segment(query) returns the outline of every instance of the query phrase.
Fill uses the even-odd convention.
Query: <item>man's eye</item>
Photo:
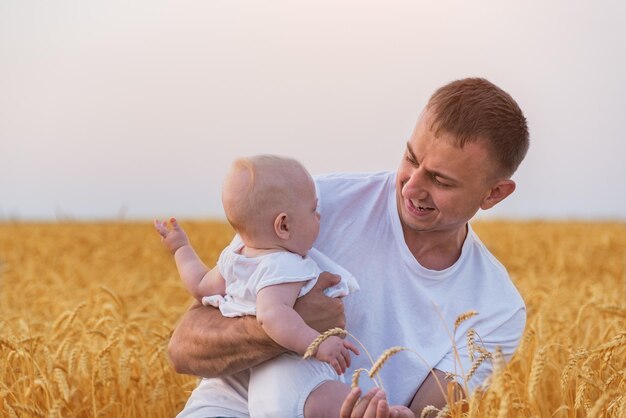
[[[433,176],[432,179],[435,184],[439,186],[446,187],[450,187],[450,185],[445,183],[443,183],[435,176]]]

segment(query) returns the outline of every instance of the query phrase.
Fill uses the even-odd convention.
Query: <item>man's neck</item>
[[[403,226],[403,230],[405,242],[408,248],[415,258],[423,267],[433,270],[443,270],[453,265],[460,257],[462,247],[468,232],[467,223],[465,226],[453,231],[415,231]]]

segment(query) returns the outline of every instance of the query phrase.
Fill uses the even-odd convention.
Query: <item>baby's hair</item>
[[[250,236],[258,234],[268,233],[273,227],[273,220],[281,212],[288,212],[294,203],[295,191],[304,186],[306,181],[312,181],[310,175],[303,165],[294,159],[272,155],[258,155],[250,157],[237,159],[233,163],[224,183],[222,197],[225,213],[229,222],[238,233]]]

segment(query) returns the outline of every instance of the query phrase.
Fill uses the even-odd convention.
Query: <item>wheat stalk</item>
[[[360,374],[364,372],[368,374],[368,370],[364,368],[358,368],[353,372],[351,384],[351,388],[353,389],[357,387],[358,387]],[[375,380],[374,381],[376,385],[378,385]]]
[[[345,330],[341,328],[333,328],[328,330],[321,334],[313,340],[305,352],[303,356],[304,360],[310,358],[314,356],[320,344],[328,338],[332,336],[336,336],[348,334]]]
[[[63,398],[66,402],[69,401],[70,392],[69,387],[64,371],[59,367],[55,367],[53,374],[53,379],[57,386]]]
[[[603,306],[596,306],[596,310],[597,309],[602,312],[626,318],[626,308],[620,306],[614,305],[605,305]]]
[[[471,367],[466,376],[466,381],[468,381],[469,382],[478,368],[486,359],[490,358],[491,354],[489,353],[481,353],[479,357],[474,361]]]
[[[566,391],[569,384],[569,377],[571,372],[579,360],[585,356],[586,352],[585,350],[578,350],[577,352],[571,353],[565,366],[563,369],[561,376],[561,388],[562,392]]]
[[[449,404],[446,404],[438,413],[436,416],[436,418],[445,418],[449,416],[450,408]]]
[[[87,305],[85,301],[77,306],[76,307],[72,312],[69,317],[66,324],[66,327],[69,327],[82,309],[84,309]]]
[[[33,405],[16,404],[12,406],[16,409],[29,414],[30,417],[35,416],[39,417],[46,418],[46,415],[44,411],[43,411],[39,408]]]
[[[4,346],[3,345],[14,351],[18,351],[17,347],[10,341],[7,339],[0,336],[0,346]]]
[[[78,346],[76,346],[71,350],[67,363],[67,370],[70,375],[73,373],[75,368],[74,365],[77,361],[79,350],[80,350]]]
[[[614,399],[610,401],[606,411],[610,414],[613,414],[613,416],[622,416],[624,415],[623,413],[620,415],[620,414],[616,412],[621,409],[622,409],[622,405],[621,405],[624,399],[624,395],[619,395]],[[616,411],[614,412],[610,412],[614,410]],[[626,411],[621,411],[624,412],[626,412]]]
[[[496,374],[505,369],[506,363],[502,349],[500,346],[496,346],[494,352],[491,357],[493,365],[493,373]]]
[[[7,413],[9,418],[19,418],[16,412],[11,406],[8,402],[6,398],[5,398],[3,402],[4,408]]]
[[[384,351],[379,357],[373,365],[369,372],[369,377],[372,378],[377,375],[384,364],[389,358],[399,352],[407,349],[406,347],[396,346],[397,347],[392,347]]]
[[[509,415],[510,400],[508,394],[502,391],[500,401],[498,408],[498,411],[497,418],[506,418],[511,415]]]
[[[608,351],[613,350],[619,347],[626,345],[626,331],[625,331],[615,336],[611,341],[601,345],[592,351],[592,353],[604,353]]]
[[[616,392],[612,391],[605,391],[596,401],[588,412],[586,416],[593,417],[597,417],[601,416],[601,412],[606,410],[605,406],[608,404],[610,399],[616,395]]]
[[[61,328],[64,328],[64,324],[66,323],[68,318],[71,316],[71,312],[67,311],[60,315],[54,323],[52,327],[52,332],[54,333],[58,332]]]
[[[582,370],[584,374],[579,374],[579,378],[580,376],[582,381],[581,381],[577,388],[575,396],[575,401],[574,405],[575,409],[579,409],[583,407],[587,410],[590,408],[589,401],[586,397],[586,392],[589,381],[588,375],[589,376],[591,375],[591,371],[586,367],[584,365]]]
[[[474,361],[474,354],[476,350],[475,344],[475,340],[476,332],[474,328],[470,328],[467,332],[466,338],[467,342],[467,346],[469,355],[472,362]]]
[[[478,315],[478,312],[474,310],[470,310],[459,315],[456,319],[454,325],[454,331],[456,332],[461,323],[471,318],[476,315]]]
[[[605,391],[609,390],[615,381],[619,376],[619,374],[615,373],[611,375],[604,384],[603,386],[603,390]]]
[[[377,376],[380,370],[386,361],[392,356],[399,352],[407,349],[406,347],[396,346],[397,347],[392,347],[384,351],[374,363],[368,373],[369,377],[373,379]],[[384,390],[382,383],[379,377],[379,387]]]
[[[423,409],[420,415],[420,418],[427,418],[429,414],[433,413],[434,412],[439,412],[439,409],[433,406],[433,405],[429,405],[424,408]]]
[[[528,387],[528,391],[529,397],[532,402],[536,400],[536,393],[539,383],[542,372],[545,365],[545,358],[546,348],[542,346],[534,355],[531,369],[529,379]]]
[[[444,376],[445,380],[451,381],[455,381],[459,376],[457,374],[450,372],[445,372]]]

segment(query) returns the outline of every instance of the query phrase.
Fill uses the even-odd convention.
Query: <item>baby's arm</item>
[[[305,353],[310,344],[321,334],[308,326],[293,308],[302,286],[302,282],[295,282],[269,286],[260,290],[257,295],[257,319],[267,334],[277,343],[284,347],[301,355]],[[339,374],[343,374],[350,363],[349,349],[358,355],[358,349],[352,344],[336,336],[332,336],[321,343],[315,354],[316,358],[330,364]]]
[[[201,300],[203,296],[213,295],[218,294],[223,295],[225,292],[225,282],[217,267],[210,270],[200,259],[191,245],[186,233],[179,225],[175,219],[171,217],[170,222],[173,229],[169,229],[166,221],[161,221],[155,220],[154,225],[157,232],[161,235],[163,244],[174,256],[177,267],[182,280],[188,290],[197,300]]]

